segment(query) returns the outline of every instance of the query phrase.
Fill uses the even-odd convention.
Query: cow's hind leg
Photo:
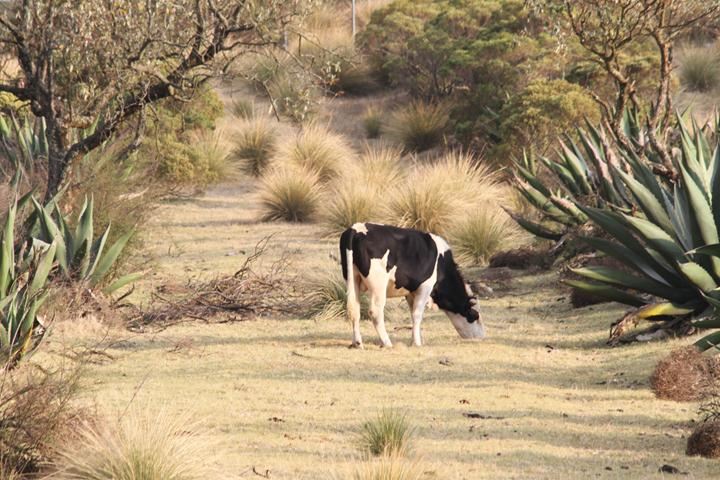
[[[370,299],[370,314],[383,347],[392,347],[392,343],[386,330],[384,319],[384,310],[386,302],[386,292],[385,288],[372,289]]]
[[[347,296],[347,311],[348,317],[352,325],[353,333],[352,343],[351,343],[350,348],[363,348],[362,338],[360,330],[361,310],[360,296],[358,280],[356,275],[352,275],[352,279],[349,281],[353,282],[353,288],[348,289]]]

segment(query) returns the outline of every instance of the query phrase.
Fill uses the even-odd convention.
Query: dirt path
[[[690,474],[682,478],[717,478],[717,463],[685,457],[684,448],[697,405],[657,401],[649,391],[647,379],[658,357],[688,340],[610,349],[603,346],[610,321],[622,314],[618,307],[569,308],[567,293],[557,289],[554,274],[512,276],[490,284],[497,293],[481,302],[490,337],[481,343],[462,342],[442,314],[430,312],[423,328],[428,345],[419,349],[407,347],[411,337],[406,322],[394,322],[389,329],[397,347],[383,351],[373,345],[376,337],[368,321],[362,326],[369,348],[365,351],[349,351],[350,326],[341,321],[319,323],[305,319],[275,319],[224,324],[189,323],[156,334],[130,335],[110,351],[116,360],[91,368],[91,392],[103,408],[121,410],[132,397],[179,412],[192,411],[208,430],[204,438],[222,455],[216,466],[224,473],[214,478],[256,478],[248,469],[269,470],[272,479],[305,479],[346,478],[360,456],[356,444],[360,424],[388,406],[404,411],[416,429],[414,455],[428,479],[563,478],[663,478],[657,469],[668,463]],[[336,243],[322,238],[316,226],[259,222],[255,182],[240,178],[192,199],[168,203],[160,209],[147,240],[147,250],[158,257],[157,273],[146,284],[147,289],[164,282],[234,272],[260,239],[272,234],[266,262],[288,254],[295,272],[335,267],[330,259]]]

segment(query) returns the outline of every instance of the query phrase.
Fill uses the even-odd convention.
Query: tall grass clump
[[[60,449],[55,466],[57,472],[52,478],[68,480],[188,480],[210,478],[207,470],[208,452],[196,433],[192,432],[192,421],[184,416],[171,415],[166,412],[152,414],[147,412],[141,413],[131,411],[116,423],[106,421],[101,425],[84,424],[77,433],[74,440]]]
[[[322,222],[329,237],[339,234],[352,225],[358,222],[379,221],[382,214],[382,205],[378,189],[371,185],[358,182],[358,178],[337,182],[327,193],[322,214]]]
[[[400,144],[408,151],[421,152],[433,148],[442,142],[450,120],[448,108],[441,104],[426,103],[417,101],[391,114],[389,123],[386,129],[388,136]]]
[[[342,136],[330,132],[327,128],[316,124],[306,126],[292,141],[279,146],[274,159],[278,165],[294,166],[307,170],[316,172],[322,182],[326,182],[338,176],[343,168],[352,162],[355,154]]]
[[[255,119],[243,123],[234,139],[235,146],[232,155],[239,163],[241,171],[246,174],[256,177],[262,176],[270,165],[272,156],[275,150],[276,140],[276,136],[274,128],[265,120],[259,119]]]
[[[253,102],[245,98],[239,97],[241,98],[233,98],[231,102],[230,110],[233,116],[240,119],[247,120],[252,119],[255,115],[255,106]]]
[[[306,286],[307,295],[304,302],[308,305],[308,313],[311,318],[320,321],[324,321],[342,319],[346,318],[346,305],[347,301],[346,282],[338,268],[331,269],[325,269],[323,273],[310,278]],[[366,296],[361,296],[361,317],[368,318],[369,305]]]
[[[388,203],[388,217],[393,224],[441,234],[445,234],[459,217],[463,217],[470,211],[481,206],[485,208],[499,208],[499,203],[503,201],[503,190],[496,178],[487,167],[478,162],[473,156],[461,153],[451,153],[431,163],[417,165],[404,184],[395,190]]]
[[[360,446],[362,450],[376,456],[401,456],[406,454],[410,449],[414,431],[407,419],[406,415],[393,409],[383,409],[375,419],[365,422],[362,427],[360,434]]]
[[[365,134],[368,139],[372,139],[379,138],[381,134],[382,130],[382,119],[381,112],[375,108],[371,107],[366,110],[363,119],[363,125],[365,132]]]
[[[492,206],[492,200],[490,199],[487,207],[480,206],[471,211],[466,218],[460,220],[450,228],[449,239],[454,252],[461,263],[476,264],[486,264],[492,256],[500,251],[514,248],[524,243],[525,235],[515,222],[501,209]]]
[[[378,459],[369,459],[356,466],[351,478],[354,480],[419,480],[424,477],[423,470],[417,462],[411,461],[395,456],[384,456]]]
[[[679,74],[682,86],[691,91],[706,92],[716,89],[720,83],[720,55],[717,51],[717,44],[710,47],[690,47],[684,50],[679,68]]]
[[[317,213],[322,191],[318,174],[308,169],[283,167],[273,170],[262,178],[260,197],[263,221],[273,221],[282,220],[292,222],[307,222],[313,220]]]
[[[224,141],[224,136],[222,132],[217,131],[205,131],[197,134],[192,137],[194,155],[198,158],[197,165],[201,165],[203,170],[203,177],[205,182],[212,183],[219,181],[224,178],[229,174],[229,162],[230,152],[228,146]]]

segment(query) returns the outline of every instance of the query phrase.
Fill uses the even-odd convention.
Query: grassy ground
[[[425,347],[410,348],[409,320],[388,325],[396,348],[384,351],[375,346],[376,336],[370,322],[363,322],[366,351],[348,350],[350,327],[344,321],[316,322],[306,319],[272,319],[220,324],[188,323],[156,333],[113,332],[112,359],[89,367],[87,396],[103,411],[116,415],[130,404],[162,406],[172,412],[193,412],[206,429],[203,439],[219,454],[218,473],[207,478],[255,478],[252,467],[277,479],[346,479],[358,460],[357,435],[363,422],[389,406],[404,411],[417,429],[413,455],[429,479],[538,478],[661,478],[658,468],[671,463],[692,478],[717,478],[717,463],[684,456],[685,443],[697,405],[657,401],[648,389],[648,378],[657,360],[684,340],[609,349],[604,344],[610,322],[621,315],[619,307],[603,306],[571,310],[566,293],[557,287],[554,274],[492,274],[479,270],[468,272],[470,278],[483,278],[497,293],[481,302],[489,337],[481,343],[462,342],[442,314],[429,311],[424,324]],[[334,268],[335,240],[323,239],[319,227],[260,222],[255,182],[238,177],[195,198],[170,202],[160,207],[146,240],[148,255],[157,259],[156,272],[141,285],[136,300],[146,300],[155,286],[234,272],[262,238],[271,236],[264,261],[266,266],[283,255],[289,257],[292,275],[322,268]],[[64,338],[94,338],[100,330],[89,321],[74,326],[74,332],[59,328],[51,341],[62,343]],[[345,99],[342,107],[353,111],[352,100]],[[354,125],[345,118],[342,130]],[[484,418],[469,418],[471,412]]]
[[[686,343],[678,341],[609,349],[603,345],[610,321],[620,315],[621,309],[606,306],[572,310],[551,273],[489,280],[497,294],[482,301],[489,337],[481,343],[462,342],[442,314],[430,312],[424,325],[427,346],[418,349],[409,347],[410,333],[404,321],[389,326],[397,347],[386,351],[374,346],[375,334],[369,321],[362,324],[368,346],[366,351],[347,350],[351,329],[342,321],[319,323],[304,319],[265,320],[209,325],[195,322],[154,334],[128,334],[108,352],[116,359],[90,369],[90,392],[104,410],[121,411],[130,401],[158,403],[174,411],[193,411],[208,429],[207,438],[221,453],[222,478],[241,477],[253,466],[271,472],[271,478],[294,479],[343,478],[357,459],[356,436],[362,422],[386,406],[406,411],[417,430],[415,454],[428,478],[449,479],[507,478],[659,478],[658,468],[667,462],[697,478],[716,477],[717,463],[684,457],[684,447],[696,405],[657,401],[649,391],[647,379],[657,359],[674,346]],[[146,286],[185,278],[233,272],[261,238],[272,233],[269,257],[289,253],[295,271],[303,271],[328,261],[335,243],[322,239],[314,226],[256,223],[254,186],[242,180],[215,188],[199,198],[167,204],[160,211],[148,241],[151,252],[159,257],[158,273]],[[488,419],[467,418],[465,413],[479,413]]]

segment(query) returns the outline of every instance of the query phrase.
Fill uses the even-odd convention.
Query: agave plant
[[[591,237],[585,239],[591,246],[628,267],[633,273],[603,266],[591,266],[572,270],[591,281],[565,281],[571,286],[604,298],[636,307],[615,324],[611,332],[611,342],[616,341],[641,320],[662,321],[664,326],[689,324],[697,328],[720,328],[720,250],[719,244],[720,208],[720,142],[712,151],[706,137],[697,127],[692,134],[679,121],[682,146],[680,155],[675,160],[678,177],[674,182],[655,175],[650,167],[636,158],[626,157],[629,172],[613,165],[613,173],[630,193],[638,210],[632,214],[606,208],[595,208],[576,201],[576,206],[610,238]],[[699,348],[706,349],[720,342],[720,332],[711,334],[696,342]]]
[[[32,233],[33,243],[41,245],[57,244],[55,257],[58,263],[60,273],[68,280],[87,283],[91,287],[95,287],[105,281],[114,264],[134,232],[130,231],[118,239],[113,245],[106,249],[106,242],[111,228],[110,224],[99,237],[94,238],[93,211],[93,197],[83,203],[75,228],[71,227],[54,200],[43,207],[32,197],[32,201],[35,209],[36,225]],[[133,273],[120,278],[104,289],[105,293],[110,293],[138,279],[141,274]]]
[[[12,367],[25,355],[34,350],[45,331],[38,319],[38,310],[46,298],[45,287],[50,272],[53,266],[57,243],[51,243],[43,251],[34,250],[32,255],[24,262],[15,262],[15,237],[14,226],[17,209],[17,204],[13,204],[7,214],[0,244],[0,364],[6,368]]]
[[[31,121],[28,116],[19,121],[14,115],[7,117],[0,114],[0,151],[6,155],[16,173],[28,174],[32,172],[38,162],[42,159],[47,159],[48,153],[48,146],[45,120],[41,118]]]

